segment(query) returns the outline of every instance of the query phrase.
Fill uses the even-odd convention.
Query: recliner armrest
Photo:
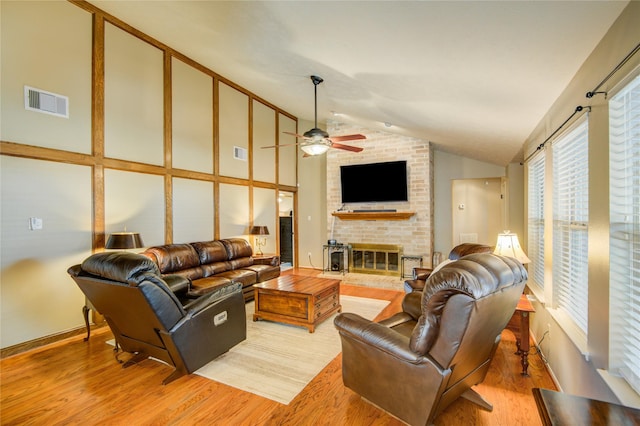
[[[388,318],[379,321],[379,324],[381,324],[391,328],[407,322],[414,321],[412,322],[418,321],[421,314],[421,308],[422,292],[418,291],[409,293],[403,298],[402,305],[403,311],[395,314]]]
[[[390,317],[382,320],[378,322],[378,323],[387,327],[392,328],[410,321],[416,321],[413,317],[405,312],[398,312]]]
[[[408,294],[403,298],[402,304],[402,308],[404,312],[411,316],[413,320],[418,320],[422,314],[422,291],[415,291]]]
[[[273,266],[279,266],[280,264],[280,257],[275,255],[274,256],[270,256],[263,258],[258,258],[254,257],[253,259],[253,263],[256,264],[268,265]]]
[[[429,277],[433,270],[432,268],[428,268],[414,267],[412,273],[412,278],[415,280],[425,280]]]
[[[185,277],[180,275],[173,274],[164,276],[163,279],[172,292],[178,296],[185,295],[189,291],[191,283],[189,279]]]
[[[425,358],[410,350],[409,344],[410,338],[396,332],[384,325],[370,321],[354,313],[341,313],[335,318],[334,323],[341,336],[349,338],[371,346],[374,349],[383,351],[401,360],[412,363],[419,363]]]
[[[234,283],[218,289],[211,293],[202,296],[185,305],[184,308],[187,312],[186,317],[193,316],[210,305],[231,296],[236,293],[242,293],[242,283]]]

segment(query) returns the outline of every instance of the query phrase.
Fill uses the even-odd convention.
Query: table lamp
[[[511,257],[515,258],[524,264],[531,262],[522,249],[519,242],[517,234],[512,233],[508,230],[505,230],[504,232],[498,235],[497,243],[494,250],[494,254]]]
[[[268,226],[253,226],[250,231],[250,235],[254,235],[255,237],[256,255],[263,255],[261,247],[266,245],[266,237],[259,237],[262,235],[269,235]]]
[[[105,246],[106,249],[130,249],[141,248],[144,246],[141,237],[139,233],[131,232],[117,232],[110,235]]]

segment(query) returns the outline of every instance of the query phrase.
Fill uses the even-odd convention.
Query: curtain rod
[[[572,119],[576,114],[580,112],[584,109],[586,109],[590,112],[592,107],[588,106],[577,106],[573,113],[548,137],[521,163],[521,165],[529,161],[529,159],[533,156],[544,147],[546,143]]]
[[[639,43],[606,77],[596,86],[593,90],[586,93],[586,98],[591,98],[597,94],[603,94],[607,95],[606,91],[601,92],[597,91],[600,87],[604,84],[618,71],[640,50],[640,43]]]
[[[607,95],[607,91],[597,91],[601,87],[617,72],[640,50],[640,43],[634,47],[616,67],[591,91],[587,92],[585,96],[590,99],[597,94],[603,94]],[[579,112],[586,108],[591,112],[591,107],[578,106],[572,114],[543,142],[520,164],[522,165],[530,160],[529,159],[545,146],[546,143],[574,117]]]

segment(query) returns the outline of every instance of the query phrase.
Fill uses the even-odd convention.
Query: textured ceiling
[[[404,134],[432,141],[438,149],[501,165],[522,160],[522,144],[624,8],[626,1],[291,1],[95,1],[91,3],[305,121],[314,119],[312,73],[326,80],[318,87],[318,120],[335,119],[358,124],[368,128]],[[342,115],[332,118],[332,111]]]

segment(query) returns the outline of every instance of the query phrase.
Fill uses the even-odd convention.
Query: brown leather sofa
[[[492,406],[473,390],[473,386],[483,381],[500,340],[502,331],[513,314],[527,279],[527,270],[515,259],[484,253],[469,255],[447,265],[429,277],[422,292],[413,292],[406,295],[403,301],[403,311],[379,323],[372,322],[352,313],[342,313],[333,320],[342,340],[342,372],[344,385],[374,404],[411,425],[431,425],[437,415],[460,396],[491,410]]]
[[[462,243],[452,249],[448,256],[448,260],[444,261],[445,264],[451,261],[455,261],[467,255],[477,253],[493,253],[493,247],[486,245],[474,243]],[[406,280],[404,284],[404,289],[407,294],[414,291],[420,291],[424,288],[425,282],[433,271],[437,266],[433,268],[423,268],[419,267],[413,268],[413,275],[411,280]]]
[[[238,282],[242,284],[244,299],[249,302],[254,296],[254,290],[253,285],[280,276],[279,257],[275,256],[270,259],[254,259],[251,245],[243,238],[233,238],[210,241],[179,244],[173,244],[151,247],[141,253],[155,262],[163,276],[168,275],[180,275],[190,280],[190,286],[187,294],[191,297],[196,297],[216,290],[233,282]]]
[[[246,311],[240,283],[231,283],[197,299],[181,298],[188,290],[188,279],[178,276],[168,276],[163,280],[157,267],[148,257],[128,252],[105,252],[92,255],[79,265],[72,266],[68,272],[94,307],[103,315],[112,331],[118,346],[125,352],[134,354],[122,367],[129,367],[151,356],[175,367],[174,371],[163,381],[164,385],[179,377],[193,372],[246,339]]]

